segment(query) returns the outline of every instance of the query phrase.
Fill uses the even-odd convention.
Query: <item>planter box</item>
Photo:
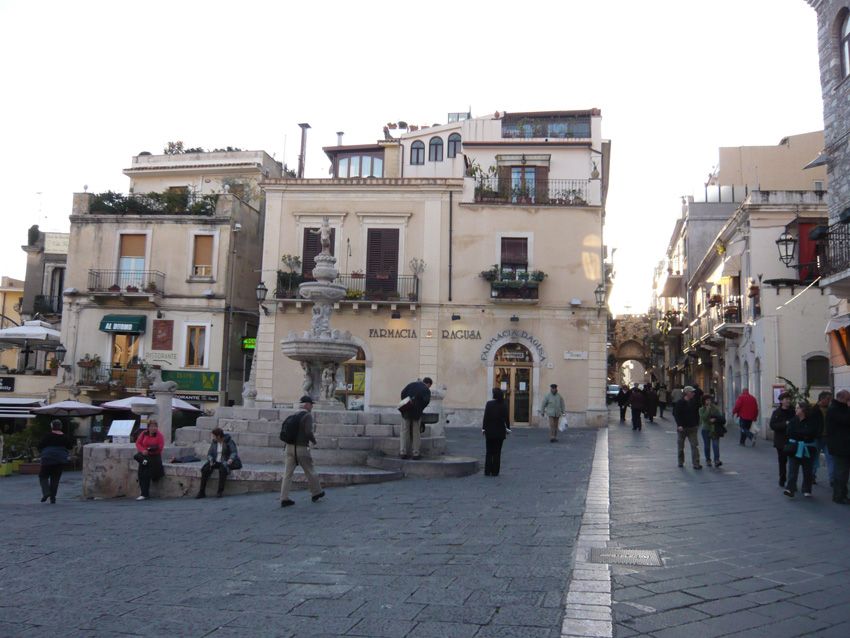
[[[9,476],[13,473],[13,467],[12,463],[2,463],[0,466],[0,477]]]
[[[35,475],[39,474],[41,467],[41,462],[27,462],[22,464],[18,470],[20,474],[25,475]]]

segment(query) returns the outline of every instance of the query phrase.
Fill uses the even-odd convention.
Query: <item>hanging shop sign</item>
[[[536,351],[541,363],[547,360],[547,356],[541,342],[538,338],[524,330],[511,329],[507,329],[498,333],[489,340],[485,345],[481,354],[481,361],[487,361],[494,348],[501,342],[505,340],[514,340],[527,343]]]
[[[218,391],[219,387],[219,372],[182,371],[162,370],[162,377],[163,381],[173,381],[177,383],[180,391],[205,391],[210,392]]]

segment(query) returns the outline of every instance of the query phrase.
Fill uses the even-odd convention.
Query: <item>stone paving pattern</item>
[[[641,433],[610,420],[611,544],[627,548],[660,550],[665,567],[635,567],[611,566],[615,637],[626,638],[637,635],[658,638],[732,636],[782,638],[794,636],[848,638],[850,630],[850,506],[833,505],[824,466],[811,499],[784,497],[779,486],[776,454],[771,442],[762,440],[754,447],[739,447],[734,429],[720,441],[723,467],[694,470],[688,463],[682,470],[676,467],[676,439],[672,418],[645,425]]]
[[[313,505],[305,491],[295,493],[296,506],[281,510],[275,495],[262,494],[202,499],[81,501],[79,475],[65,474],[56,506],[40,503],[36,476],[0,478],[0,636],[99,636],[140,635],[240,637],[315,636],[530,638],[560,636],[567,588],[597,437],[595,430],[569,431],[558,444],[549,444],[544,430],[517,430],[504,446],[501,476],[446,479],[407,479],[384,484],[328,489],[327,498]],[[483,441],[477,429],[450,429],[448,435],[451,452],[483,458]]]

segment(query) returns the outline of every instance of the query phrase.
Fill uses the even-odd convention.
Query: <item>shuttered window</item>
[[[524,237],[503,237],[501,240],[501,275],[503,279],[515,279],[518,272],[527,272],[528,266],[528,240]]]
[[[312,272],[315,267],[315,257],[321,253],[321,239],[318,233],[319,228],[305,228],[304,232],[302,248],[302,275],[308,279],[312,279]],[[332,255],[335,254],[335,228],[331,228],[330,241],[330,251]]]
[[[213,235],[194,235],[193,265],[193,276],[198,277],[212,277],[213,253]]]
[[[140,257],[144,258],[145,254],[145,235],[140,235],[122,234],[120,238],[120,257]]]
[[[119,271],[115,282],[120,288],[124,289],[128,286],[139,288],[144,287],[145,269],[145,252],[146,236],[138,234],[121,234],[120,241]]]
[[[367,238],[366,291],[381,291],[388,292],[395,291],[397,287],[399,240],[399,229],[395,228],[368,229]]]

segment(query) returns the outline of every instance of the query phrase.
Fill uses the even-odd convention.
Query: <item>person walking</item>
[[[792,398],[790,393],[785,392],[779,395],[780,405],[773,412],[770,419],[769,426],[773,433],[773,444],[776,450],[779,470],[779,483],[780,487],[785,487],[787,480],[787,476],[788,456],[785,451],[785,447],[787,440],[787,426],[795,417],[795,410],[792,405]]]
[[[693,469],[701,469],[698,440],[699,418],[698,406],[695,401],[695,389],[691,386],[684,386],[683,395],[673,406],[673,416],[677,426],[677,439],[678,467],[684,467],[684,446],[686,438],[690,445]]]
[[[213,439],[207,454],[207,460],[201,470],[201,483],[196,499],[205,498],[205,491],[207,483],[214,470],[218,469],[219,477],[216,496],[222,497],[227,477],[230,471],[240,469],[242,465],[236,443],[229,434],[224,432],[221,428],[217,427],[210,431]]]
[[[562,395],[558,394],[558,386],[554,383],[550,385],[550,392],[545,395],[540,408],[540,414],[548,418],[550,439],[550,443],[557,442],[558,427],[558,423],[561,416],[565,414],[565,403]]]
[[[819,393],[817,402],[813,410],[812,415],[820,420],[821,428],[821,434],[816,441],[818,452],[815,456],[813,466],[813,484],[817,485],[817,477],[820,464],[821,453],[823,453],[826,463],[830,486],[832,486],[833,480],[833,465],[826,441],[827,440],[826,427],[826,412],[832,400],[832,393],[828,391],[824,391]]]
[[[141,501],[150,498],[150,485],[152,481],[158,481],[164,474],[161,456],[165,446],[165,440],[158,428],[157,420],[149,419],[147,429],[139,434],[135,444],[137,453],[135,457],[139,464],[138,471],[138,479],[141,495],[135,499]]]
[[[699,410],[699,414],[700,432],[702,437],[706,462],[707,467],[712,467],[712,448],[714,453],[714,467],[722,467],[722,462],[719,455],[719,449],[720,427],[723,416],[719,409],[713,401],[712,396],[705,394],[702,399],[702,406]]]
[[[627,386],[621,384],[616,399],[620,414],[620,423],[625,423],[626,413],[629,404],[629,399],[630,391]]]
[[[664,414],[669,398],[669,394],[666,385],[662,384],[658,386],[657,393],[658,400],[659,416],[661,419],[665,419]]]
[[[751,426],[758,416],[758,404],[756,398],[748,392],[748,388],[743,388],[741,393],[734,404],[732,415],[738,417],[740,430],[740,445],[743,447],[748,439],[752,441],[752,445],[755,446],[756,440],[754,433],[750,431]]]
[[[670,398],[671,410],[673,405],[681,399],[683,395],[683,389],[680,387],[674,387],[670,393]]]
[[[504,402],[504,394],[500,388],[492,388],[492,400],[488,401],[485,407],[483,419],[482,432],[485,437],[486,450],[485,457],[485,476],[498,476],[500,471],[500,459],[503,442],[511,431],[509,421],[508,409]]]
[[[807,403],[802,402],[797,405],[794,418],[788,424],[786,430],[786,452],[789,456],[788,471],[788,478],[784,495],[793,498],[797,489],[797,479],[800,468],[802,467],[802,491],[804,497],[811,497],[813,460],[817,450],[816,440],[820,435],[819,421],[812,417],[812,410],[817,409]]]
[[[850,394],[847,390],[843,389],[838,392],[828,408],[826,419],[828,434],[826,438],[826,444],[833,462],[832,501],[838,504],[850,504],[848,497],[848,478],[850,478]]]
[[[41,467],[38,475],[42,494],[41,502],[45,503],[49,499],[51,504],[55,504],[60,480],[63,472],[63,467],[69,460],[69,451],[73,446],[72,439],[64,434],[62,427],[62,422],[58,419],[53,419],[50,424],[51,430],[43,437],[38,445],[40,455]]]
[[[421,434],[424,429],[421,423],[422,413],[430,402],[431,395],[430,388],[433,383],[432,378],[426,377],[421,380],[408,383],[401,392],[401,399],[411,399],[405,408],[401,408],[402,420],[402,427],[400,439],[400,455],[402,459],[420,459]]]
[[[289,497],[293,475],[296,466],[300,465],[307,479],[312,502],[316,502],[326,495],[315,471],[309,445],[311,443],[315,446],[317,442],[313,430],[313,417],[311,413],[313,408],[313,399],[308,395],[303,395],[299,401],[302,412],[299,421],[298,433],[294,444],[285,443],[285,466],[280,493],[280,507],[287,507],[296,504]]]
[[[637,383],[635,383],[630,393],[629,399],[631,410],[633,431],[642,431],[642,426],[641,416],[645,408],[646,402],[644,393],[639,387]]]
[[[657,412],[658,401],[658,397],[654,389],[651,384],[647,383],[644,387],[645,403],[645,413],[647,418],[650,423],[654,423],[654,418]]]

